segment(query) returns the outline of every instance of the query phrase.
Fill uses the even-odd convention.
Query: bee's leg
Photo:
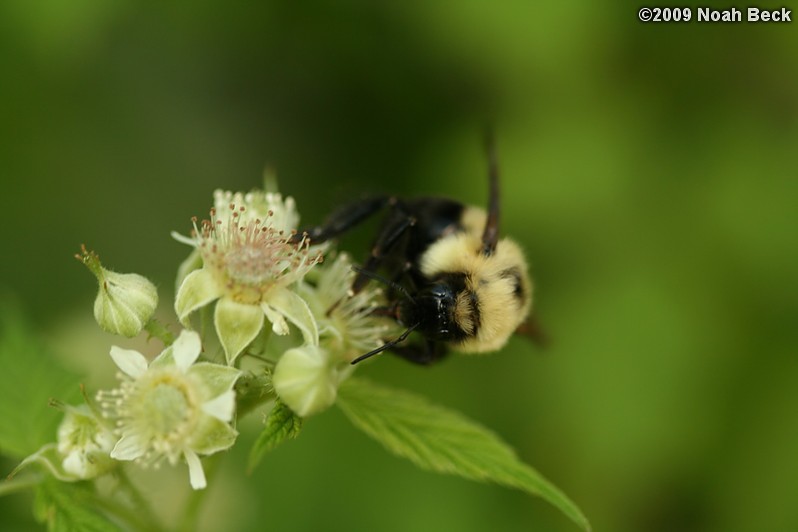
[[[421,365],[430,365],[439,361],[447,356],[446,344],[429,340],[425,340],[422,344],[415,344],[394,346],[390,349],[392,353],[413,363]]]
[[[332,213],[322,225],[305,229],[292,236],[290,242],[299,243],[305,235],[312,243],[319,244],[336,237],[344,233],[365,220],[389,204],[396,202],[395,198],[387,196],[378,196],[364,199],[344,205]]]
[[[358,274],[355,279],[352,286],[352,292],[357,293],[364,288],[370,279],[368,272],[375,272],[385,257],[407,233],[408,230],[415,225],[416,219],[406,212],[402,204],[394,200],[391,202],[393,207],[392,214],[386,221],[375,241],[370,255],[366,261],[362,269]]]

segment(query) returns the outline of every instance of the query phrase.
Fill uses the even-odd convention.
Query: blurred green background
[[[295,196],[306,223],[318,222],[337,203],[370,192],[449,196],[483,205],[487,188],[479,134],[486,115],[495,117],[503,179],[503,230],[526,248],[536,283],[536,309],[553,343],[544,352],[517,338],[499,355],[481,358],[451,358],[434,368],[418,368],[388,357],[360,369],[360,374],[422,393],[495,429],[528,461],[572,497],[600,531],[798,531],[798,25],[640,24],[636,7],[590,2],[336,2],[192,3],[140,3],[117,0],[38,0],[0,3],[0,164],[5,202],[0,294],[17,305],[64,363],[86,374],[101,366],[108,375],[94,386],[113,383],[107,348],[120,340],[92,332],[93,279],[72,257],[83,241],[116,270],[140,272],[157,282],[168,320],[176,266],[188,250],[170,238],[169,230],[189,231],[191,216],[207,214],[213,188],[244,190],[259,186],[265,165],[277,168],[283,192]],[[308,421],[301,437],[269,455],[254,476],[243,476],[247,450],[260,420],[250,418],[201,514],[204,530],[567,531],[576,528],[547,504],[514,491],[426,473],[385,453],[332,410]],[[29,496],[0,498],[0,529],[31,528]],[[188,488],[183,468],[151,491],[167,506]],[[370,232],[365,228],[343,243],[358,254],[363,252]]]

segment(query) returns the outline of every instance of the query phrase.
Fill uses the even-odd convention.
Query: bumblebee
[[[528,328],[525,324],[531,308],[532,287],[525,258],[519,246],[508,238],[499,238],[499,171],[494,143],[490,137],[487,142],[488,154],[489,201],[487,211],[446,198],[401,199],[394,196],[377,196],[350,203],[333,212],[322,225],[309,228],[295,236],[298,242],[303,236],[316,244],[338,237],[380,211],[388,211],[377,234],[370,254],[354,279],[350,293],[358,293],[371,279],[389,285],[387,306],[374,310],[392,318],[406,328],[405,332],[376,349],[354,359],[354,364],[387,350],[415,363],[429,364],[443,358],[450,348],[463,353],[486,353],[501,349],[516,330]],[[420,341],[404,341],[414,332]]]

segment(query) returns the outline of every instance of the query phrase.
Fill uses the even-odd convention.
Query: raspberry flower
[[[245,194],[217,191],[210,219],[195,225],[191,238],[175,237],[195,247],[201,261],[201,268],[190,270],[200,264],[195,253],[181,266],[180,281],[175,303],[175,310],[184,326],[189,326],[190,313],[215,301],[214,324],[228,363],[232,365],[241,352],[261,331],[266,317],[272,324],[272,330],[281,336],[289,333],[288,320],[303,333],[306,344],[318,344],[318,334],[316,321],[304,300],[287,287],[300,280],[322,257],[319,249],[311,249],[309,240],[303,239],[298,244],[290,242],[299,220],[292,197],[284,200],[279,194],[256,191]]]
[[[88,479],[96,477],[110,470],[114,465],[110,455],[112,449],[116,441],[113,433],[106,425],[104,421],[95,416],[86,404],[77,406],[65,406],[65,416],[57,431],[57,450],[63,458],[62,465],[63,470],[79,479]]]
[[[191,485],[194,489],[203,489],[206,485],[205,475],[198,455],[209,455],[228,448],[236,441],[237,433],[229,424],[233,417],[235,405],[233,386],[240,374],[238,370],[231,367],[204,362],[194,363],[200,354],[201,346],[199,335],[192,331],[183,331],[174,343],[148,364],[144,356],[136,351],[112,347],[110,355],[121,371],[121,386],[117,389],[97,393],[105,416],[114,420],[120,437],[109,456],[117,460],[134,460],[142,464],[157,466],[165,459],[174,465],[182,455],[188,465]]]
[[[375,309],[385,303],[381,289],[370,284],[356,294],[351,294],[350,289],[356,275],[352,268],[353,264],[348,254],[340,252],[331,264],[319,269],[315,286],[305,283],[298,287],[298,292],[309,304],[312,312],[317,319],[322,342],[330,349],[335,360],[349,363],[357,357],[384,344],[385,338],[399,333],[398,328],[393,320],[374,314]]]
[[[380,290],[369,286],[353,296],[349,291],[355,274],[348,256],[342,252],[331,265],[316,269],[315,283],[301,283],[296,289],[308,303],[318,322],[320,338],[320,345],[309,344],[286,351],[279,360],[275,368],[272,381],[276,394],[298,415],[303,417],[320,412],[334,403],[339,385],[351,374],[354,368],[350,363],[354,358],[381,345],[394,327],[389,319],[375,315],[374,310],[382,303]]]
[[[67,405],[51,399],[51,405],[63,411],[65,415],[57,431],[57,443],[47,443],[34,453],[25,458],[9,475],[9,479],[30,465],[37,464],[43,467],[57,479],[66,482],[72,482],[91,479],[102,475],[113,469],[116,463],[110,458],[110,453],[116,441],[114,434],[106,421],[86,404],[75,406]]]

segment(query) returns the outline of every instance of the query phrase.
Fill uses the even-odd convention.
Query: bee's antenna
[[[353,365],[389,349],[405,340],[409,334],[417,328],[421,323],[416,323],[410,327],[397,338],[388,342],[381,346],[369,352],[354,359],[351,363]]]
[[[367,270],[352,264],[351,269],[359,274],[382,283],[401,293],[409,300],[413,302],[413,298],[409,292],[403,287],[397,283],[389,280],[372,271]]]
[[[486,223],[482,238],[482,254],[488,256],[494,252],[498,241],[499,227],[499,212],[500,208],[499,189],[499,173],[497,152],[494,135],[492,127],[486,127],[485,143],[488,159],[489,191],[488,212]]]

